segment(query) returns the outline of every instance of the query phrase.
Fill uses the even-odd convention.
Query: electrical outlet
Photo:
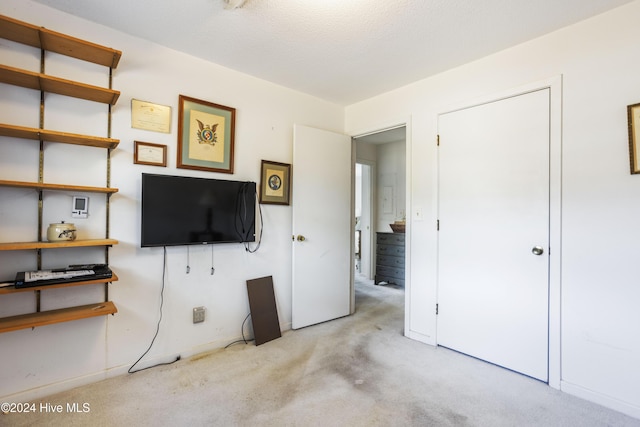
[[[202,307],[197,307],[193,308],[193,323],[199,323],[204,322],[205,318],[205,311],[206,311],[205,307],[201,306]]]

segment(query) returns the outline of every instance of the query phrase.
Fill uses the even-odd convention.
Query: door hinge
[[[436,307],[436,315],[440,314],[439,313],[439,305],[437,302]]]
[[[440,222],[441,221],[437,220],[437,231],[441,230],[440,229]]]
[[[438,133],[437,138],[437,146],[440,146],[440,137]]]

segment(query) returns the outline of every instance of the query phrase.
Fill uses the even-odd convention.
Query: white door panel
[[[439,344],[545,381],[548,381],[549,225],[549,89],[545,89],[441,115],[438,122],[440,138],[439,159],[439,230],[438,300],[439,308],[437,338]],[[532,250],[536,245],[544,249],[543,255],[533,255]]]
[[[294,128],[294,139],[292,184],[293,230],[293,278],[292,301],[292,328],[296,329],[345,316],[350,314],[352,266],[352,146],[350,136],[297,125]],[[298,236],[302,236],[303,240],[298,240]]]

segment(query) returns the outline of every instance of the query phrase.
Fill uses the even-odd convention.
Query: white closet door
[[[438,124],[440,137],[439,158],[439,235],[437,340],[439,344],[544,381],[548,381],[549,227],[549,139],[550,125],[549,88],[440,115]]]

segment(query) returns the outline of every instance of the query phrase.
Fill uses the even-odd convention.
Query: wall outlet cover
[[[193,323],[199,323],[204,322],[205,318],[205,311],[206,311],[205,307],[201,306],[202,307],[195,307],[193,310]]]

